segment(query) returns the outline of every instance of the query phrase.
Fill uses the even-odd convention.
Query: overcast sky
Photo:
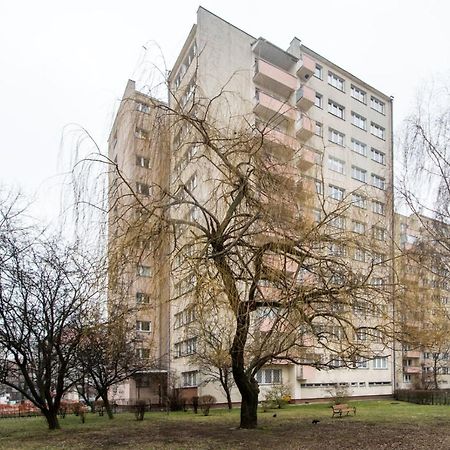
[[[58,198],[61,181],[62,160],[72,151],[73,143],[64,129],[69,124],[77,123],[89,131],[102,149],[106,149],[106,142],[114,113],[128,78],[138,78],[143,70],[144,46],[149,49],[155,41],[162,49],[168,68],[172,65],[196,17],[198,1],[110,0],[49,0],[7,1],[0,2],[0,130],[0,185],[7,188],[12,186],[37,197],[35,212],[45,218],[52,218],[59,207]],[[447,77],[450,73],[450,1],[380,0],[369,2],[349,0],[268,1],[204,0],[200,5],[256,37],[261,36],[286,49],[294,35],[300,38],[304,44],[385,93],[395,97],[394,110],[396,128],[412,107],[417,90],[431,77]]]

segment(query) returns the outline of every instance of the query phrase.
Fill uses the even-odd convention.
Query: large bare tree
[[[77,376],[76,353],[82,337],[83,328],[89,321],[89,313],[92,305],[98,301],[102,278],[94,259],[85,255],[78,247],[65,244],[61,237],[49,237],[44,233],[24,224],[23,213],[15,210],[16,206],[5,200],[0,207],[0,381],[18,391],[38,408],[45,417],[50,429],[59,428],[57,413],[63,396],[72,386]]]
[[[202,98],[194,87],[187,101],[172,107],[147,99],[164,119],[165,133],[173,136],[172,153],[166,160],[166,172],[172,174],[169,182],[150,185],[143,196],[114,161],[108,160],[114,174],[114,190],[120,183],[123,196],[134,197],[134,207],[140,210],[139,218],[122,229],[123,242],[129,241],[130,235],[154,237],[164,231],[171,239],[173,300],[190,307],[213,311],[232,319],[233,329],[229,351],[234,380],[241,395],[241,428],[254,428],[257,424],[258,386],[256,375],[264,365],[278,362],[310,365],[320,368],[341,366],[356,367],[360,359],[367,359],[384,352],[383,337],[388,331],[387,320],[390,314],[389,244],[374,241],[372,234],[349,231],[344,224],[345,216],[358,217],[359,210],[354,203],[371,194],[362,189],[335,199],[325,196],[320,171],[313,176],[301,172],[305,165],[311,166],[306,156],[306,148],[278,131],[277,115],[266,123],[250,123],[243,117],[217,120],[217,113],[226,108],[225,92],[212,99]],[[153,144],[161,138],[161,127],[153,127],[145,138]],[[216,282],[220,293],[217,297],[200,293]]]

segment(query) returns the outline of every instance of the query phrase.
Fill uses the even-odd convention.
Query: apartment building
[[[395,298],[395,312],[399,329],[403,336],[402,343],[398,345],[396,361],[397,381],[397,388],[403,389],[416,388],[420,389],[439,388],[447,388],[450,380],[450,342],[449,338],[450,326],[450,286],[448,282],[448,270],[447,257],[442,255],[442,248],[438,241],[445,242],[442,237],[448,234],[448,226],[441,222],[413,214],[409,216],[395,213],[396,229],[395,241],[397,245],[396,272],[398,279],[397,294]]]
[[[113,388],[112,397],[117,403],[133,403],[137,400],[144,399],[153,403],[161,403],[167,390],[169,359],[169,338],[168,334],[169,312],[169,289],[168,284],[169,272],[167,238],[163,230],[155,234],[148,217],[154,216],[153,204],[168,183],[169,177],[167,166],[170,154],[165,121],[158,110],[162,103],[136,90],[134,82],[130,80],[127,85],[111,130],[108,143],[109,189],[109,249],[109,282],[108,301],[109,307],[127,317],[131,346],[143,368],[129,380]]]
[[[340,255],[356,267],[371,267],[367,274],[372,285],[392,287],[391,260],[393,228],[392,99],[301,43],[296,37],[285,51],[263,38],[255,38],[201,7],[197,14],[197,22],[192,28],[170,73],[168,109],[188,115],[205,104],[205,99],[214,99],[208,106],[208,117],[213,118],[216,129],[239,130],[248,125],[255,130],[267,130],[265,144],[277,153],[289,154],[289,149],[297,151],[298,157],[288,176],[295,177],[297,186],[301,186],[305,205],[301,212],[313,221],[320,221],[326,205],[346,204],[341,215],[333,219],[333,226],[356,237],[371,236],[373,245],[370,249],[351,247],[340,250]],[[179,222],[175,236],[179,251],[171,253],[168,235],[159,236],[165,243],[156,255],[150,251],[148,265],[142,257],[134,270],[130,269],[126,289],[129,301],[144,293],[154,300],[154,308],[141,308],[136,311],[136,324],[149,323],[144,329],[152,336],[151,344],[142,339],[142,346],[152,347],[171,379],[187,396],[212,394],[221,402],[226,401],[218,384],[209,382],[193,356],[200,344],[195,330],[196,312],[190,301],[195,280],[188,267],[178,271],[187,257],[189,246],[183,244],[186,234],[183,218],[195,220],[199,210],[173,205],[169,214]],[[170,145],[161,145],[157,137],[151,137],[154,125],[153,100],[136,91],[130,81],[110,137],[110,158],[117,163],[140,197],[151,203],[150,185],[166,186],[173,198],[184,193],[178,187],[182,185],[195,194],[197,203],[207,205],[220,195],[215,174],[202,163],[203,150],[186,127],[170,124]],[[373,358],[358,361],[353,368],[344,367],[338,356],[333,362],[334,370],[319,370],[307,365],[300,366],[284,361],[270,362],[256,374],[262,394],[276,384],[289,386],[291,397],[296,400],[328,397],[330,389],[338,383],[348,387],[350,395],[363,396],[391,394],[395,384],[394,357],[391,347],[379,339],[371,346],[376,349]],[[360,324],[372,321],[370,311],[354,308]],[[136,385],[122,395],[137,398]],[[233,389],[233,401],[239,401],[238,391]],[[159,160],[158,165],[149,160],[150,156]],[[144,331],[140,324],[136,329],[140,335]],[[148,141],[157,146],[149,149]],[[110,236],[115,233],[111,224]]]

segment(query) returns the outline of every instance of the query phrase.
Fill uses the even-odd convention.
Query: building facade
[[[355,266],[367,271],[370,283],[387,291],[393,286],[392,258],[394,229],[393,206],[392,99],[302,44],[296,37],[285,51],[263,38],[253,37],[203,8],[198,8],[197,23],[192,27],[168,79],[169,96],[167,110],[188,115],[206,99],[218,99],[207,104],[209,117],[213,117],[217,128],[237,129],[248,123],[256,130],[271,130],[265,135],[275,149],[300,149],[293,175],[303,191],[305,206],[303,213],[320,222],[326,205],[347,204],[330,225],[352,236],[355,243],[359,236],[371,237],[371,248],[352,246],[330,249]],[[222,403],[225,397],[217,383],[210,383],[194,356],[201,342],[192,325],[196,320],[196,313],[190,306],[190,289],[195,282],[188,270],[175,270],[183,264],[188,249],[182,245],[186,230],[182,223],[183,218],[195,220],[198,210],[174,206],[167,213],[181,222],[175,234],[180,252],[171,252],[171,239],[165,233],[154,237],[148,257],[131,264],[124,291],[128,298],[140,305],[135,316],[137,334],[149,333],[150,341],[142,340],[142,351],[147,350],[161,362],[160,369],[166,371],[173,384],[184,390],[186,396],[212,394]],[[108,143],[110,159],[116,163],[145,205],[151,205],[151,197],[159,193],[150,192],[150,186],[165,186],[175,199],[181,185],[196,193],[196,200],[205,205],[219,195],[214,176],[201,162],[202,149],[185,128],[173,123],[164,125],[171,131],[162,143],[155,133],[155,101],[137,91],[130,81]],[[354,368],[342,367],[337,357],[333,370],[318,370],[307,365],[299,366],[285,361],[266,365],[256,376],[262,392],[277,384],[287,385],[294,400],[328,397],[337,383],[347,387],[351,396],[391,395],[396,382],[393,346],[374,338],[371,345],[378,350],[373,358],[358,362]],[[361,324],[372,321],[373,312],[355,306],[353,313]],[[115,209],[114,200],[124,196],[116,193],[111,199],[112,222],[122,215],[123,205]],[[146,306],[141,308],[140,295],[148,295]],[[137,398],[135,386],[129,389],[129,398]],[[124,247],[138,243],[127,237]],[[233,401],[239,401],[238,391],[233,389]],[[381,313],[392,317],[393,311],[387,309]],[[110,225],[110,236],[114,235],[115,224]],[[143,228],[136,235],[146,236]]]

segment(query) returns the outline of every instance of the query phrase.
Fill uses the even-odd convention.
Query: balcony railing
[[[303,85],[297,92],[296,95],[296,103],[297,107],[303,111],[306,111],[315,104],[315,91],[308,86]]]
[[[419,351],[412,351],[410,350],[405,352],[405,358],[420,358],[421,356],[421,352]]]
[[[297,89],[298,81],[295,76],[276,66],[268,62],[261,59],[256,59],[254,81],[260,85],[261,87],[274,92],[282,96],[287,98]]]
[[[311,168],[315,163],[315,157],[314,153],[310,150],[309,150],[305,148],[301,151],[299,158],[298,166],[300,170],[305,171]]]
[[[255,100],[254,112],[259,116],[265,119],[270,121],[278,119],[285,120],[295,121],[297,117],[297,111],[289,103],[281,101],[270,95],[264,92],[260,91],[256,91]]]
[[[404,373],[409,374],[419,374],[422,372],[422,368],[417,366],[404,366],[403,371]]]
[[[303,55],[302,59],[298,63],[299,65],[297,70],[297,74],[299,78],[305,81],[307,80],[314,74],[315,70],[315,63],[313,59],[307,55]]]
[[[299,139],[306,140],[308,139],[314,134],[315,130],[315,126],[312,120],[307,117],[304,116],[297,121],[296,128],[296,134]]]

